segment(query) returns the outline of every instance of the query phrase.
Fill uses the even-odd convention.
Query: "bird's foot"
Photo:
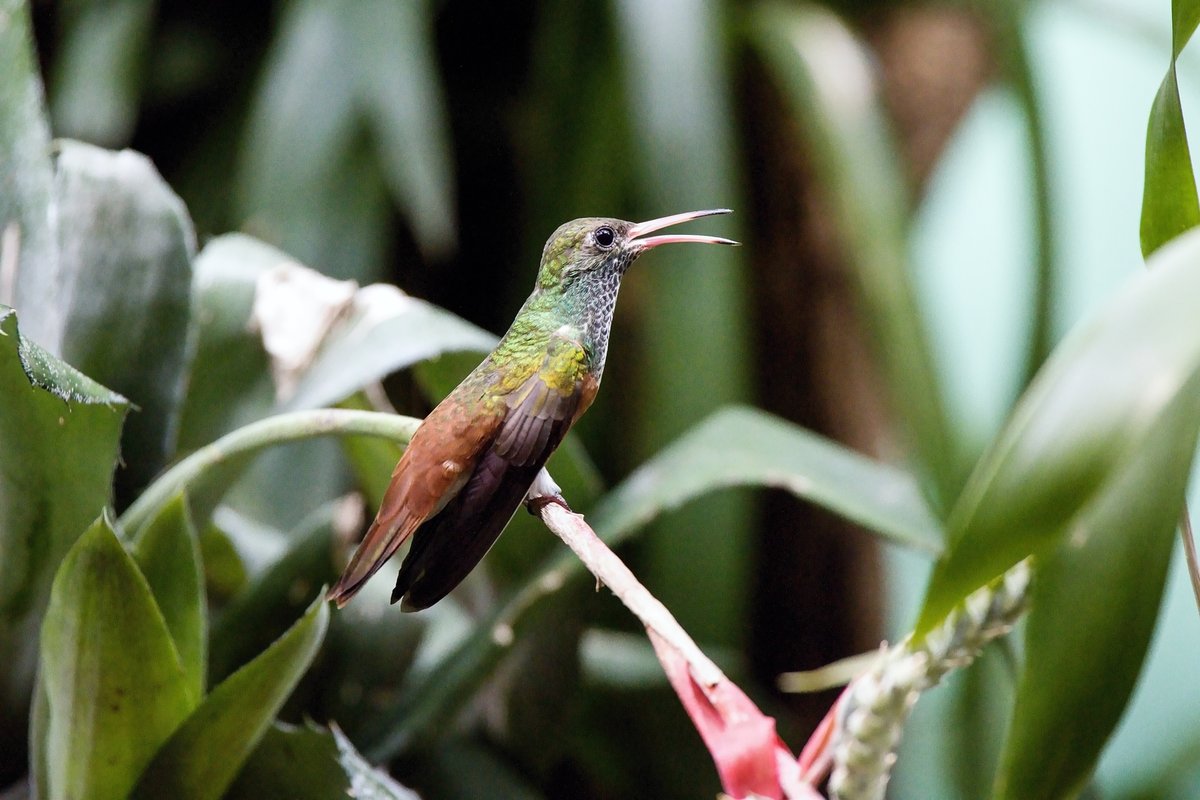
[[[544,467],[539,472],[527,493],[525,501],[528,512],[535,516],[540,516],[542,510],[549,504],[558,504],[567,511],[573,513],[563,496],[561,489],[552,478]]]

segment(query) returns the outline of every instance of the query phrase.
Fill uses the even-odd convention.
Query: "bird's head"
[[[564,289],[582,280],[602,278],[606,283],[613,278],[619,278],[643,252],[664,244],[689,242],[713,244],[736,245],[735,241],[715,236],[684,234],[646,235],[657,231],[702,217],[731,213],[727,208],[682,213],[639,223],[609,218],[581,218],[561,225],[548,240],[543,251],[537,284],[539,290]]]

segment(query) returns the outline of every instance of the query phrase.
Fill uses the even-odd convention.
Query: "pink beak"
[[[677,243],[699,243],[733,245],[738,245],[738,242],[724,238],[704,235],[670,234],[655,236],[643,239],[637,238],[649,233],[703,217],[732,213],[730,209],[712,209],[676,214],[635,224],[627,231],[631,244],[637,245],[639,253],[664,244]]]

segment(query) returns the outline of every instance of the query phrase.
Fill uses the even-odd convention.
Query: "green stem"
[[[370,435],[406,443],[420,424],[420,419],[376,412],[335,409],[317,409],[280,414],[244,426],[199,449],[172,467],[151,484],[119,519],[120,528],[134,536],[178,492],[203,482],[205,475],[217,467],[236,459],[251,456],[266,448],[284,443],[330,435]]]

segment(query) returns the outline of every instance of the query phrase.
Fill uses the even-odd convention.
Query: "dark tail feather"
[[[484,456],[468,483],[441,513],[418,528],[414,535],[412,546],[402,565],[392,597],[393,604],[402,598],[401,611],[417,611],[431,606],[455,588],[479,562],[495,542],[520,505],[542,464],[515,467],[492,451]]]

